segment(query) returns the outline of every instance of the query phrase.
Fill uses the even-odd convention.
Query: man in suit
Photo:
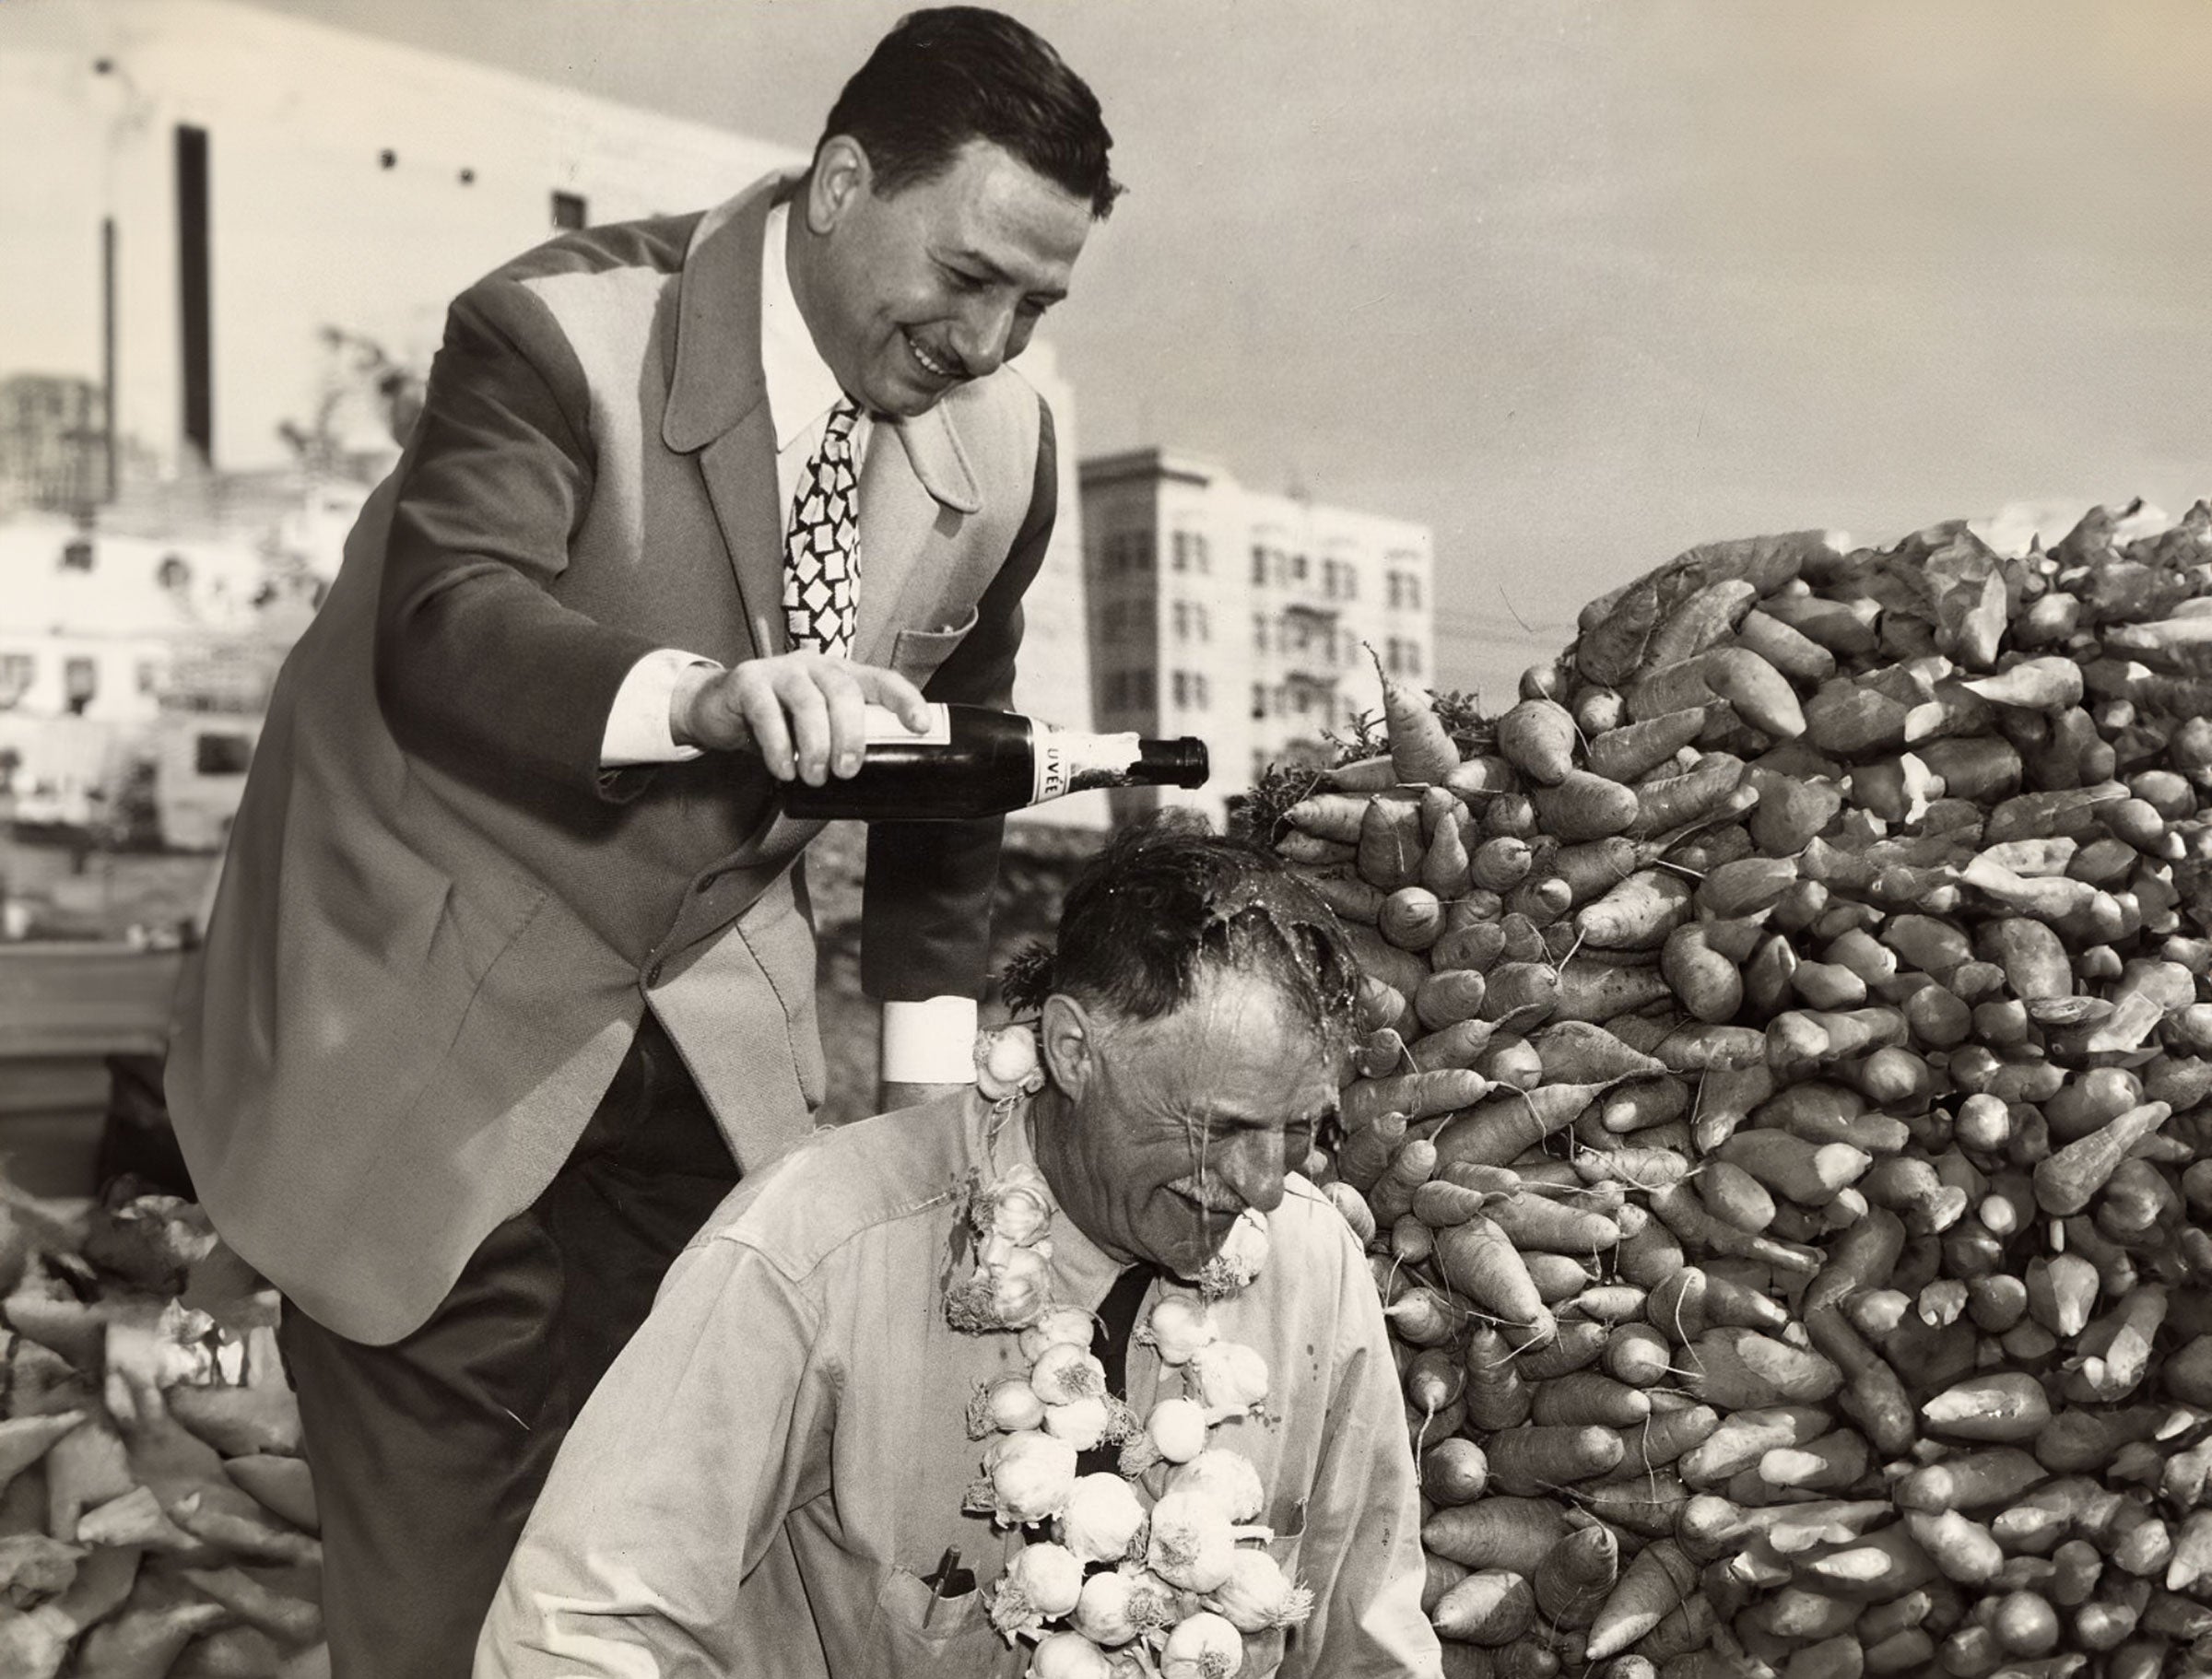
[[[804,176],[766,180],[710,212],[572,233],[514,260],[456,299],[406,452],[352,534],[338,581],[277,682],[198,970],[181,992],[168,1095],[195,1184],[224,1238],[276,1284],[323,1515],[327,1617],[335,1674],[464,1674],[483,1610],[569,1420],[644,1313],[668,1262],[735,1182],[800,1137],[822,1092],[811,927],[795,861],[818,827],[782,816],[779,787],[855,769],[868,700],[916,721],[926,699],[1007,705],[1024,593],[1051,537],[1056,480],[1050,413],[1009,369],[1115,194],[1097,100],[1043,41],[997,13],[951,6],[903,18],[843,90]],[[966,1079],[1001,828],[994,823],[876,827],[865,876],[864,981],[885,1003],[887,1102]]]

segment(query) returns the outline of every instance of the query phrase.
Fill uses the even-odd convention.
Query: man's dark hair
[[[979,6],[946,6],[911,12],[895,25],[846,85],[828,116],[822,138],[843,134],[858,142],[869,159],[876,193],[887,196],[941,173],[969,142],[979,139],[996,144],[1029,169],[1090,205],[1094,217],[1105,217],[1122,189],[1111,177],[1108,158],[1112,141],[1093,92],[1041,38],[1010,17]]]
[[[1225,969],[1256,973],[1272,980],[1286,1004],[1329,1046],[1342,1048],[1352,1035],[1359,970],[1340,923],[1321,897],[1277,857],[1245,840],[1215,835],[1186,813],[1168,813],[1118,832],[1081,872],[1066,895],[1049,976],[1049,987],[1134,1019],[1159,1019],[1188,1001],[1207,970]]]

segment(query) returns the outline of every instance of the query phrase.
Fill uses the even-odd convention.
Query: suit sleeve
[[[581,366],[541,303],[512,280],[482,281],[455,301],[429,381],[422,417],[400,470],[375,631],[377,693],[388,724],[403,746],[464,777],[490,769],[549,779],[598,797],[636,792],[641,777],[603,777],[599,759],[608,716],[624,675],[654,645],[649,639],[599,623],[561,605],[549,591],[562,572],[594,486],[587,404]]]
[[[965,823],[876,823],[869,829],[863,913],[862,981],[866,993],[878,1001],[917,1001],[941,995],[978,995],[986,972],[990,946],[990,915],[1004,828],[1002,817]],[[1057,502],[1057,448],[1050,410],[1041,402],[1039,446],[1030,509],[994,581],[979,601],[977,623],[924,687],[929,699],[1010,710],[1017,652],[1023,632],[1022,599],[1041,565],[1053,534]]]

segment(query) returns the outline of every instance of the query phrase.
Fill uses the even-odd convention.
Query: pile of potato
[[[1397,1344],[1425,1493],[1430,1605],[1455,1675],[2018,1675],[2212,1672],[2212,506],[2165,531],[2130,537],[2125,516],[2100,509],[2048,552],[2000,556],[1956,522],[1876,551],[1808,533],[1699,547],[1586,608],[1576,641],[1492,722],[1385,682],[1389,752],[1345,763],[1309,788],[1263,785],[1252,808],[1350,922],[1369,971],[1359,1076],[1345,1092],[1341,1139],[1309,1164],[1370,1247]]]
[[[302,1679],[329,1671],[322,1641],[318,1522],[294,1402],[276,1355],[276,1297],[217,1240],[197,1207],[171,1196],[137,1194],[126,1180],[96,1203],[36,1200],[0,1180],[0,1673],[10,1679]]]

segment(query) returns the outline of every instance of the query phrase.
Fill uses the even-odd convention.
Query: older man
[[[1038,1027],[1045,1081],[1034,1095],[989,1105],[975,1092],[818,1135],[733,1194],[675,1266],[651,1316],[578,1421],[511,1566],[478,1647],[478,1678],[713,1673],[882,1679],[925,1672],[1018,1674],[1029,1659],[994,1630],[985,1605],[1025,1536],[962,1506],[982,1453],[965,1424],[971,1391],[1030,1368],[1017,1333],[977,1325],[968,1273],[984,1255],[961,1237],[971,1195],[1039,1171],[1055,1206],[1047,1274],[1052,1299],[1140,1324],[1163,1297],[1198,1298],[1192,1286],[1247,1208],[1267,1215],[1271,1248],[1255,1278],[1210,1308],[1220,1336],[1259,1351],[1271,1379],[1264,1415],[1218,1424],[1212,1441],[1249,1458],[1260,1476],[1274,1558],[1313,1589],[1315,1608],[1302,1626],[1254,1634],[1246,1672],[1398,1679],[1441,1671],[1420,1597],[1419,1509],[1395,1373],[1371,1276],[1342,1218],[1292,1168],[1335,1107],[1352,992],[1350,961],[1330,913],[1265,853],[1199,830],[1157,826],[1123,833],[1070,891]],[[1126,1398],[1140,1417],[1183,1384],[1142,1338],[1126,1347]]]
[[[327,1543],[325,1606],[339,1677],[464,1673],[489,1595],[567,1422],[646,1308],[668,1262],[735,1181],[801,1135],[822,1092],[811,930],[792,865],[819,827],[783,816],[782,787],[856,769],[866,699],[917,716],[926,699],[1006,706],[1028,589],[1055,518],[1052,417],[1011,368],[1115,194],[1097,100],[1042,40],[999,13],[949,6],[901,19],[845,87],[804,174],[767,179],[708,212],[574,231],[515,259],[456,299],[407,452],[355,530],[337,584],[278,680],[196,977],[181,998],[168,1094],[194,1183],[229,1243],[278,1286]],[[885,1004],[887,1081],[919,1087],[965,1078],[1001,831],[996,823],[878,827],[867,863],[864,978]]]

